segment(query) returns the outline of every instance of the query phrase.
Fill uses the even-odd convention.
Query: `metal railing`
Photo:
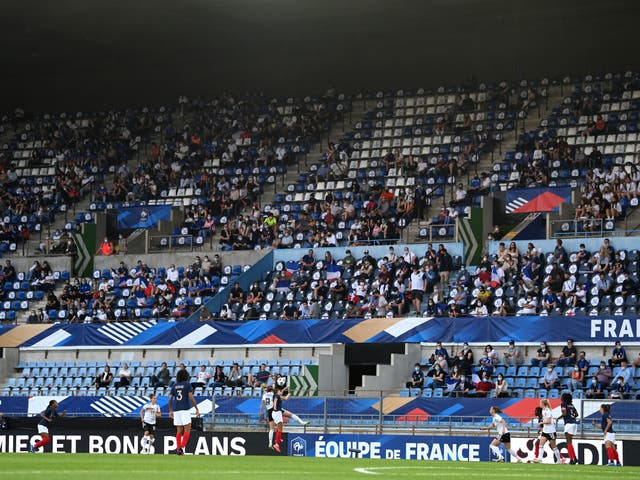
[[[393,433],[465,435],[478,435],[480,427],[490,425],[490,416],[442,416],[423,414],[385,415],[381,413],[371,414],[330,414],[326,410],[324,414],[306,415],[299,412],[294,412],[310,423],[306,425],[299,425],[292,421],[288,422],[287,429],[307,433],[368,433],[372,434]],[[215,430],[227,430],[250,431],[265,429],[265,421],[256,414],[216,414],[215,412],[204,417],[205,428]],[[531,417],[509,417],[507,421],[510,432],[529,437],[536,437],[538,430],[537,421],[533,421]],[[622,435],[640,435],[640,419],[616,419],[616,431]],[[585,437],[601,436],[601,429],[590,422],[579,422],[577,435]]]
[[[600,237],[613,235],[616,227],[616,221],[608,219],[597,219],[572,220],[550,220],[550,230],[552,238],[589,237]]]
[[[213,235],[206,238],[189,234],[179,234],[177,235],[162,235],[150,236],[148,237],[147,246],[149,253],[160,252],[193,251],[204,248],[213,249]]]

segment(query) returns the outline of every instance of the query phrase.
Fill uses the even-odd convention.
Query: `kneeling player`
[[[157,398],[155,394],[150,394],[150,402],[144,405],[140,411],[140,415],[144,432],[144,436],[142,440],[143,450],[144,453],[150,453],[151,447],[155,441],[156,419],[161,416],[161,410],[157,402]]]

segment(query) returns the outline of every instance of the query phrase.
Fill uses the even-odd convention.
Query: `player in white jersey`
[[[143,452],[146,453],[150,453],[150,449],[155,440],[156,422],[157,417],[161,417],[161,410],[157,402],[157,398],[155,394],[150,394],[150,401],[141,408],[140,415],[144,432],[144,436],[142,440]]]
[[[268,447],[271,448],[273,447],[273,440],[275,432],[275,425],[272,417],[273,403],[274,389],[272,384],[268,386],[263,386],[264,391],[261,402],[259,412],[259,419],[265,419],[268,423],[269,427],[268,438]]]
[[[557,430],[556,429],[556,420],[553,416],[551,406],[547,399],[543,399],[539,402],[542,409],[542,431],[538,456],[534,461],[538,463],[541,462],[544,452],[544,445],[548,442],[553,451],[555,463],[560,463],[561,461],[560,452],[556,445]]]
[[[513,458],[515,458],[517,462],[521,461],[516,452],[511,449],[510,432],[509,432],[505,421],[500,414],[502,411],[497,406],[492,406],[490,409],[490,413],[492,417],[492,423],[488,426],[484,427],[480,427],[480,429],[489,431],[494,427],[497,433],[497,434],[490,444],[490,449],[493,454],[495,454],[497,462],[503,462],[505,459],[501,452],[500,445],[502,443]]]

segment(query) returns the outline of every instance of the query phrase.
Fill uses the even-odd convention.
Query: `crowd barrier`
[[[161,322],[86,324],[27,325],[0,327],[0,346],[39,349],[64,348],[130,347],[163,348],[170,346],[183,348],[228,345],[282,344],[379,343],[412,342],[474,343],[481,342],[506,342],[513,339],[517,342],[563,342],[572,337],[575,342],[613,343],[618,339],[630,343],[640,342],[640,316],[614,316],[610,317],[590,316],[514,316],[509,317],[409,317],[362,319],[226,322]]]

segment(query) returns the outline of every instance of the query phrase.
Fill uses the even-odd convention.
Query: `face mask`
[[[553,370],[554,369],[550,368],[548,370],[549,373],[553,372]]]
[[[420,370],[420,368],[419,367],[415,367],[415,372],[419,372]]]
[[[436,367],[435,370],[438,371],[440,370],[440,367]]]
[[[545,347],[545,346],[541,344],[540,347],[540,348],[544,349]]]
[[[461,377],[461,381],[464,382],[466,379],[466,377]]]

